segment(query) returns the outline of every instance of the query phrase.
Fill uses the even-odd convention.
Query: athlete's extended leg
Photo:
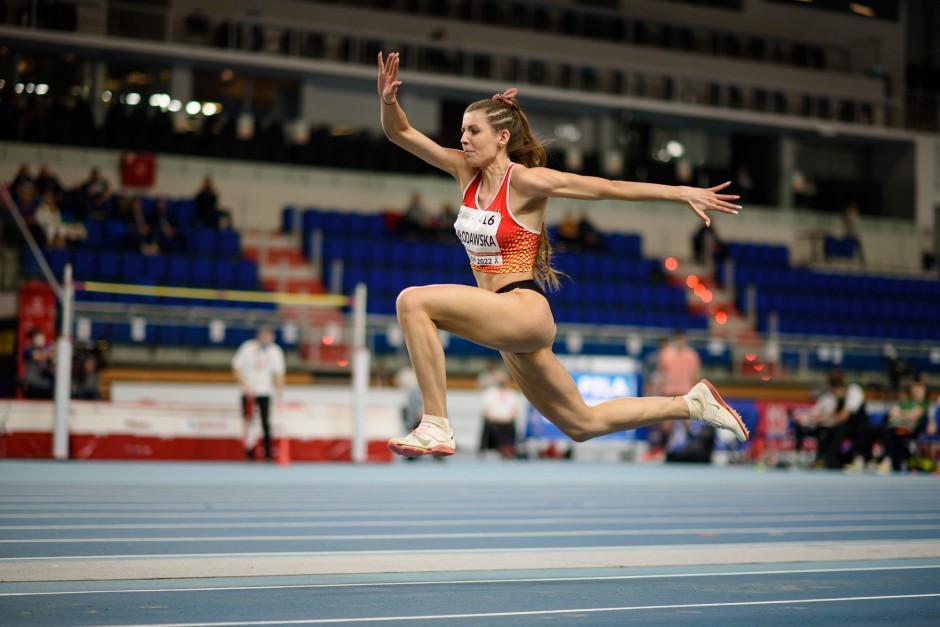
[[[586,404],[571,377],[549,347],[525,354],[502,352],[503,358],[517,383],[526,397],[541,414],[550,420],[572,439],[579,442],[611,433],[674,420],[696,419],[715,427],[731,430],[743,442],[747,437],[747,431],[737,414],[727,406],[709,382],[702,380],[686,396],[668,397],[616,398],[591,407]]]
[[[434,285],[409,288],[401,293],[397,301],[398,317],[423,399],[425,416],[420,427],[408,437],[391,439],[389,446],[395,453],[411,456],[428,454],[443,455],[453,454],[453,437],[446,419],[446,376],[444,354],[437,331],[444,330],[479,344],[501,350],[527,352],[549,344],[554,334],[554,324],[547,301],[532,290],[514,290],[508,293],[498,294],[477,288],[458,285]]]

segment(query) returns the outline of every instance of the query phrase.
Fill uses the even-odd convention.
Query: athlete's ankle
[[[445,431],[451,431],[449,420],[445,417],[437,416],[429,414],[423,414],[421,421],[421,423],[427,423],[435,426]]]

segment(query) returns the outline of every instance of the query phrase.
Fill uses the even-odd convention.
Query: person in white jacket
[[[232,361],[232,367],[242,391],[242,407],[245,420],[244,441],[247,459],[253,459],[257,437],[251,427],[253,422],[255,405],[259,410],[263,435],[265,456],[268,461],[273,460],[270,421],[271,398],[274,394],[275,401],[279,403],[282,397],[285,378],[285,357],[283,351],[275,342],[274,332],[269,327],[260,327],[255,339],[245,341],[238,349]]]

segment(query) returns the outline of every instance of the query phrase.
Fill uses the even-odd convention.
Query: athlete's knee
[[[573,420],[561,421],[557,421],[556,424],[563,433],[575,442],[581,443],[591,439],[598,435],[599,429],[593,417],[589,412],[585,412]]]
[[[422,299],[419,287],[407,287],[398,296],[396,300],[396,308],[399,318],[418,312],[422,310]]]

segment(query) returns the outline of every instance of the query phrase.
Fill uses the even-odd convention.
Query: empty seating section
[[[289,206],[283,213],[282,227],[291,231],[300,219],[306,255],[311,256],[311,232],[321,230],[325,283],[347,294],[361,281],[369,286],[369,313],[395,315],[395,298],[405,287],[440,283],[475,284],[465,251],[455,237],[436,241],[406,241],[387,227],[384,216],[376,214],[367,215],[310,209],[300,211]],[[642,258],[640,236],[632,234],[611,234],[606,236],[604,252],[567,253],[557,250],[552,263],[566,276],[559,291],[549,295],[556,319],[560,323],[699,329],[707,328],[706,317],[687,311],[685,291],[657,279],[660,262]],[[478,349],[458,338],[451,338],[448,350],[454,353],[472,353]],[[332,266],[337,259],[343,263],[342,286],[332,286]],[[621,340],[613,349],[585,346],[584,352],[623,352],[625,348]],[[385,344],[379,342],[376,348],[381,350]]]
[[[843,274],[791,268],[786,260],[786,251],[777,246],[731,244],[728,252],[735,263],[734,279],[738,306],[743,312],[747,307],[747,286],[755,285],[758,330],[767,332],[770,312],[776,312],[779,317],[779,331],[785,334],[907,340],[913,341],[940,340],[940,281],[928,279],[896,278],[870,274]]]
[[[85,221],[88,237],[81,245],[69,250],[52,249],[46,252],[47,259],[54,274],[61,279],[66,263],[72,263],[74,279],[78,282],[91,281],[149,286],[200,288],[224,290],[260,290],[259,272],[256,262],[242,257],[240,235],[236,230],[222,230],[195,226],[196,209],[192,199],[168,201],[168,212],[178,231],[176,250],[150,255],[140,253],[136,238],[127,223],[115,219]],[[256,333],[255,327],[227,327],[222,341],[211,342],[207,326],[151,324],[147,326],[144,339],[132,338],[130,321],[109,322],[94,320],[92,330],[93,338],[114,343],[176,345],[200,347],[213,345],[236,346]],[[196,299],[145,295],[92,292],[79,289],[75,292],[77,302],[118,303],[129,305],[169,305],[205,308],[249,308],[263,311],[277,309],[274,304],[232,301],[218,298]],[[38,265],[27,249],[24,253],[24,274],[38,277]],[[152,208],[154,199],[144,198],[142,204],[146,216]]]

